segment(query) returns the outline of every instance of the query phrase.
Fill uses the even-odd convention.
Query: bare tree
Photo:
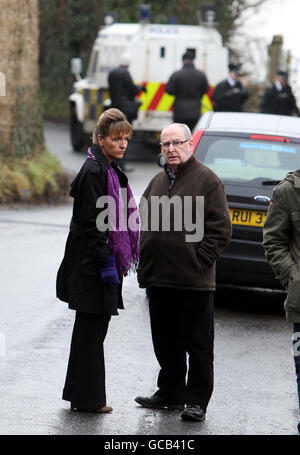
[[[248,9],[253,11],[267,1],[265,0],[216,0],[216,5],[218,9],[219,15],[219,30],[223,37],[224,44],[230,47],[230,40],[239,24],[241,17]]]

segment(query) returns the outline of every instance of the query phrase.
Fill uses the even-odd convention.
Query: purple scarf
[[[120,183],[117,174],[111,166],[107,171],[108,187],[108,196],[114,198],[116,214],[112,217],[113,221],[109,220],[109,239],[108,244],[110,249],[116,260],[116,265],[118,270],[123,276],[127,276],[128,272],[132,270],[136,271],[139,259],[139,227],[138,210],[130,186],[122,189],[127,194],[126,207],[127,209],[124,217],[124,202],[122,195]],[[88,158],[95,159],[95,158],[90,149],[88,151]],[[129,220],[130,216],[134,211],[136,214],[131,221]],[[127,214],[127,221],[125,219]],[[119,170],[123,171],[118,167]]]

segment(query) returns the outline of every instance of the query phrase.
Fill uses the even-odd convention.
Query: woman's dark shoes
[[[154,394],[154,395],[150,397],[146,397],[138,396],[135,399],[136,402],[142,406],[148,408],[160,409],[175,410],[183,410],[184,408],[184,404],[175,404],[167,403],[165,400]]]
[[[205,420],[205,413],[202,408],[198,405],[187,405],[187,406],[181,415],[182,420],[188,421],[201,422]]]
[[[100,408],[96,409],[83,408],[79,408],[71,406],[71,410],[75,412],[79,412],[94,413],[98,413],[102,414],[105,413],[109,413],[113,411],[113,408],[109,406],[104,406]]]

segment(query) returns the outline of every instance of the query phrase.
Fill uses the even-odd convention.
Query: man
[[[182,57],[183,63],[182,69],[172,74],[164,90],[171,95],[175,95],[175,99],[173,107],[173,121],[176,123],[186,123],[192,131],[201,115],[201,100],[204,94],[208,92],[209,86],[206,76],[203,72],[196,69],[193,62],[194,56],[191,51],[187,51]]]
[[[238,65],[230,64],[229,67],[229,73],[227,78],[216,85],[212,95],[213,107],[214,111],[241,112],[243,109],[243,105],[248,98],[248,93],[244,88],[240,80],[239,73],[240,75],[240,68]]]
[[[161,149],[166,161],[165,169],[153,178],[143,195],[141,208],[142,224],[140,264],[138,270],[138,278],[140,287],[148,289],[151,326],[154,350],[161,369],[158,378],[158,390],[152,397],[137,396],[136,401],[143,407],[174,410],[182,410],[187,406],[181,415],[182,420],[203,421],[213,388],[213,347],[214,333],[213,310],[213,292],[215,288],[215,263],[228,242],[231,234],[231,222],[223,184],[215,174],[193,156],[193,142],[189,128],[183,124],[171,124],[161,132]],[[188,236],[186,231],[193,232],[187,226],[186,219],[191,216],[195,230],[202,231],[202,236]],[[184,226],[178,227],[179,220],[175,215],[175,207],[171,202],[182,201],[178,212],[184,219]],[[155,210],[154,206],[158,197],[165,198],[163,210]],[[170,229],[162,227],[167,220],[169,214]],[[188,376],[186,381],[187,366],[186,359],[189,354]],[[202,213],[200,202],[204,198],[204,209]],[[169,211],[166,201],[170,197]],[[145,219],[149,221],[150,227],[146,225]]]
[[[140,101],[135,99],[136,95],[142,90],[144,90],[143,86],[136,85],[133,81],[128,69],[130,64],[131,59],[129,53],[123,53],[120,59],[120,66],[109,72],[108,81],[111,100],[111,107],[121,110],[126,116],[128,121],[131,123],[137,118],[137,113]]]
[[[297,381],[299,404],[300,409],[300,349],[299,345],[300,333],[300,209],[300,168],[297,171],[288,173],[284,180],[279,183],[274,189],[272,199],[269,206],[266,220],[263,231],[263,244],[268,262],[271,264],[277,277],[281,282],[283,286],[287,286],[287,297],[284,304],[287,319],[293,326],[294,359]],[[297,427],[300,434],[300,421]]]
[[[297,106],[296,101],[291,88],[287,81],[288,76],[286,72],[282,71],[278,71],[276,79],[273,84],[266,89],[262,97],[261,108],[261,112],[265,113],[281,115],[294,115],[299,116],[299,111]]]
[[[111,100],[111,107],[116,108],[123,112],[126,116],[128,121],[131,123],[137,118],[138,113],[138,109],[141,103],[139,100],[135,99],[136,95],[142,90],[146,90],[143,86],[135,85],[134,83],[128,69],[131,61],[130,55],[126,52],[122,54],[120,61],[120,66],[111,71],[108,76],[108,82]],[[118,164],[127,172],[131,170],[125,163],[125,157],[122,160],[118,160]]]

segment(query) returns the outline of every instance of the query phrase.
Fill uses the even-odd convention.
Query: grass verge
[[[8,157],[0,157],[0,204],[26,203],[31,204],[37,204],[46,203],[51,204],[63,202],[68,194],[69,190],[69,178],[62,170],[61,165],[58,159],[47,151],[43,151],[34,158],[30,160],[24,158]]]

